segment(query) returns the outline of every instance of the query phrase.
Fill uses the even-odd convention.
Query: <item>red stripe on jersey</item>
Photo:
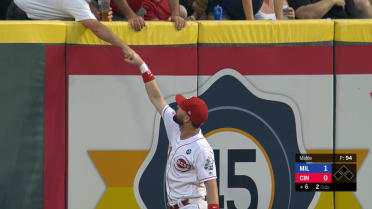
[[[212,177],[205,178],[200,180],[200,182],[203,182],[208,180],[217,178],[217,176],[210,176]]]

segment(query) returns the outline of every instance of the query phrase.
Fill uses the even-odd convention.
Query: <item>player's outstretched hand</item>
[[[126,62],[135,66],[139,67],[145,62],[142,59],[136,52],[132,51],[132,52],[129,56],[125,56],[125,60]]]

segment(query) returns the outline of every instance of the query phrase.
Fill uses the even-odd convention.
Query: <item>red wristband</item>
[[[208,204],[208,209],[219,209],[219,204]]]
[[[155,79],[155,78],[151,71],[149,70],[145,71],[143,74],[142,72],[142,76],[144,83],[145,83],[149,82]]]

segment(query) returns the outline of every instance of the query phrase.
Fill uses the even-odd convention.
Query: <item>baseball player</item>
[[[168,209],[219,209],[218,198],[218,190],[216,180],[216,169],[213,150],[201,132],[200,127],[208,118],[208,107],[202,99],[196,97],[192,97],[188,99],[179,94],[175,97],[178,107],[176,112],[167,104],[158,86],[154,76],[139,55],[134,52],[131,56],[126,58],[125,61],[136,66],[140,69],[147,93],[149,98],[156,109],[162,116],[168,137],[169,141],[169,145],[168,156],[165,174],[166,176],[166,187],[168,199]]]

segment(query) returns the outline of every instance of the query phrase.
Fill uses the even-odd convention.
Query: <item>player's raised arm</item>
[[[126,62],[136,66],[139,67],[145,86],[147,93],[151,102],[155,107],[157,111],[161,114],[163,109],[167,104],[158,86],[154,76],[149,69],[146,64],[142,59],[137,53],[133,52],[130,56],[125,59]]]

